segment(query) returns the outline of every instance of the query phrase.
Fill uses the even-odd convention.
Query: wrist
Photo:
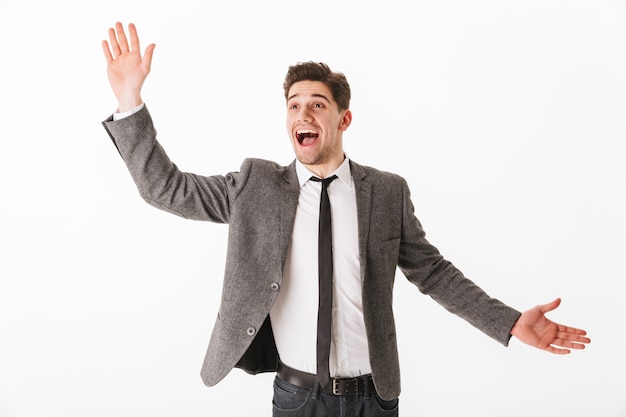
[[[139,93],[132,94],[124,95],[118,97],[118,112],[122,113],[128,111],[135,109],[143,103],[142,99]]]
[[[522,321],[521,323],[522,316],[520,315],[515,322],[512,327],[510,331],[511,336],[518,338],[521,331],[521,328],[523,325]]]

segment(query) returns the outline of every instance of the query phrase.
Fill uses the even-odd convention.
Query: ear
[[[339,128],[341,131],[345,131],[350,125],[352,120],[352,115],[351,110],[348,109],[344,110],[342,119]]]

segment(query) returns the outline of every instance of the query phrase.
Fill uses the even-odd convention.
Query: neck
[[[342,154],[341,159],[339,159],[318,164],[308,164],[302,163],[307,169],[317,176],[323,179],[329,176],[338,169],[339,166],[343,163],[346,158],[344,154]]]

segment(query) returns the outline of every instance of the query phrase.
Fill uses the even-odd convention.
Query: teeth
[[[297,134],[301,135],[302,134],[312,134],[316,133],[315,131],[311,130],[299,130],[298,129]]]

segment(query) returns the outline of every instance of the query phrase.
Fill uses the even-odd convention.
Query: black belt
[[[354,395],[363,394],[367,387],[368,392],[374,392],[374,387],[371,374],[350,378],[331,378],[329,385],[321,389],[326,392],[336,395]],[[279,361],[278,363],[277,374],[280,378],[292,384],[303,388],[310,389],[314,388],[317,380],[317,376],[313,374],[303,372],[288,366]]]

